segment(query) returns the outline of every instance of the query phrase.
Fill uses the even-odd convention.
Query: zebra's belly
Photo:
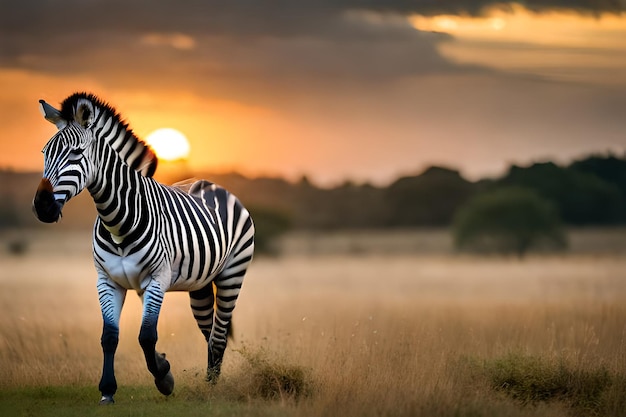
[[[203,288],[213,280],[218,273],[218,271],[214,271],[214,272],[204,277],[200,278],[187,278],[178,274],[176,269],[173,267],[173,271],[171,283],[167,291],[185,291],[187,292],[199,290]]]
[[[108,276],[116,283],[122,287],[128,289],[132,289],[141,292],[148,286],[150,278],[148,271],[142,270],[140,260],[143,254],[140,253],[127,256],[122,256],[107,254],[103,257],[104,261],[103,266]]]

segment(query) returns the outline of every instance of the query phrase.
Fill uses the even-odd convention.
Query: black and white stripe
[[[155,173],[157,160],[152,150],[139,140],[111,107],[92,95],[80,93],[66,98],[60,111],[41,101],[42,111],[46,119],[56,124],[59,130],[44,148],[44,175],[34,201],[35,212],[42,221],[53,222],[57,220],[64,204],[86,187],[92,196],[98,212],[93,234],[94,261],[98,276],[97,285],[104,323],[102,341],[104,364],[100,387],[103,403],[112,402],[117,388],[113,367],[114,356],[119,336],[119,320],[126,290],[134,290],[142,296],[144,310],[139,338],[148,366],[160,391],[165,394],[172,393],[173,381],[167,360],[155,351],[157,337],[156,326],[164,293],[168,291],[189,291],[192,313],[208,343],[208,378],[213,381],[219,374],[233,311],[254,250],[254,227],[249,213],[235,196],[219,186],[203,180],[176,186],[164,186],[150,177]]]

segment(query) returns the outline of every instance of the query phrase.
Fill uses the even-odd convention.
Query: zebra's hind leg
[[[208,348],[208,356],[209,370],[212,362],[211,356],[212,354],[211,341],[211,335],[213,331],[214,321],[215,292],[214,283],[212,281],[203,288],[199,290],[190,292],[190,301],[192,312],[199,328],[206,340]],[[206,376],[208,381],[214,382],[209,373]]]
[[[208,351],[208,358],[207,381],[215,383],[220,375],[222,362],[227,343],[230,329],[231,331],[232,316],[241,288],[246,271],[252,257],[247,257],[243,261],[231,263],[215,280],[216,292],[216,302],[215,321],[213,331],[209,342]]]

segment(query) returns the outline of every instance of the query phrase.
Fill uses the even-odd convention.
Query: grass
[[[123,313],[116,367],[119,388],[114,407],[98,407],[97,384],[101,367],[100,335],[101,319],[94,287],[95,277],[88,248],[62,253],[38,249],[39,242],[21,258],[2,256],[0,274],[0,407],[1,416],[183,415],[316,416],[574,416],[625,416],[626,345],[624,324],[626,320],[626,259],[609,255],[532,257],[525,260],[439,255],[340,255],[294,256],[256,260],[246,281],[235,315],[235,336],[226,353],[222,376],[215,386],[204,382],[206,346],[190,312],[187,294],[167,294],[159,323],[159,350],[166,352],[176,379],[175,393],[166,399],[156,392],[137,341],[141,308],[138,298],[129,293]]]

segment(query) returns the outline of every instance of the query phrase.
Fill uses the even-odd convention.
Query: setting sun
[[[162,128],[154,131],[147,136],[146,142],[155,152],[159,159],[172,161],[187,158],[190,151],[190,146],[188,141],[184,134],[175,129],[169,128]]]

